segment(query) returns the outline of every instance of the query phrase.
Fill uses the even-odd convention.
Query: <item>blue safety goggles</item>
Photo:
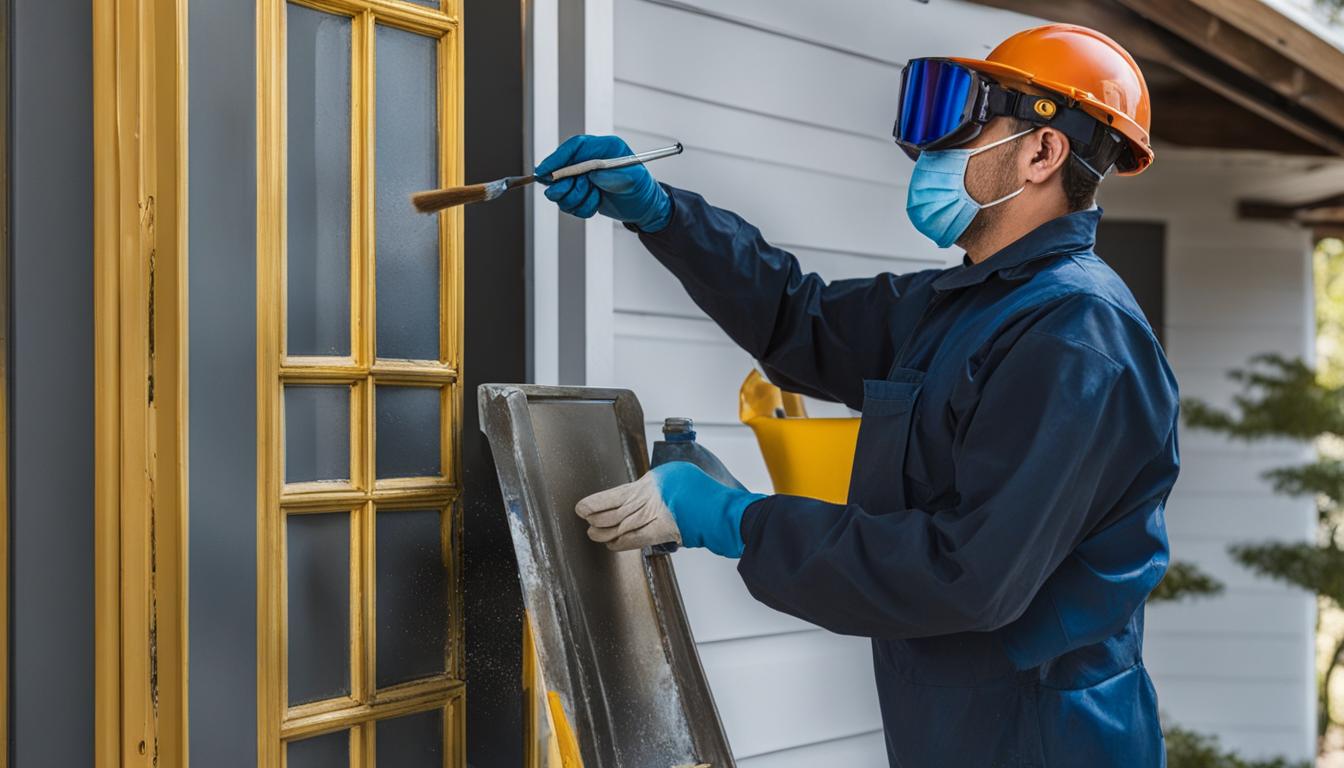
[[[922,58],[909,61],[903,70],[898,114],[893,133],[896,142],[912,158],[917,158],[921,152],[958,147],[975,139],[989,122],[998,117],[1015,117],[1037,126],[1048,126],[1058,129],[1070,139],[1072,150],[1102,172],[1114,165],[1123,170],[1136,164],[1127,143],[1118,135],[1062,97],[1028,94],[1004,87],[992,79],[958,62],[937,58]]]

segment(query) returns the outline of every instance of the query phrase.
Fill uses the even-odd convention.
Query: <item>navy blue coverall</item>
[[[742,518],[745,551],[738,569],[753,596],[770,606],[835,632],[870,637],[890,765],[903,768],[1146,767],[1166,764],[1154,690],[1141,659],[1144,600],[1164,575],[1169,556],[1162,509],[1178,474],[1176,382],[1146,319],[1120,277],[1093,253],[1099,208],[1056,218],[979,264],[825,283],[735,214],[709,205],[698,195],[668,187],[675,208],[668,227],[640,239],[708,314],[782,386],[863,411],[847,505],[776,494],[754,503]]]

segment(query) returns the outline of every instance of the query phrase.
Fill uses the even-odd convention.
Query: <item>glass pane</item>
[[[410,2],[431,7],[437,9],[441,6],[439,0],[410,0]]]
[[[376,515],[377,684],[380,688],[443,673],[448,639],[448,586],[447,549],[442,538],[441,514],[438,510],[379,511]]]
[[[291,515],[287,518],[288,648],[289,701],[291,705],[348,695],[350,691],[350,513],[332,513]]]
[[[349,450],[351,385],[331,386],[286,386],[284,396],[285,430],[285,482],[292,483],[323,480],[350,480],[350,455]]]
[[[288,768],[347,768],[350,764],[349,756],[350,732],[347,730],[335,732],[288,743],[286,751],[287,764]]]
[[[441,709],[415,714],[382,721],[375,724],[376,764],[380,768],[443,768],[443,714]]]
[[[438,216],[416,214],[407,200],[413,192],[438,187],[437,144],[437,40],[401,30],[378,26],[376,41],[376,245],[377,355],[383,358],[439,359],[439,259]]]
[[[287,139],[287,292],[287,352],[292,355],[347,356],[350,352],[350,133],[351,111],[351,19],[289,4],[287,11]]]
[[[407,477],[438,476],[442,474],[440,447],[440,389],[427,387],[379,386],[376,393],[376,474],[379,479]]]

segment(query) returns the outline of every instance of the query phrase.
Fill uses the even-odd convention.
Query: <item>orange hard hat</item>
[[[1150,138],[1150,100],[1145,78],[1132,56],[1107,35],[1085,27],[1066,24],[1050,24],[1018,32],[1001,43],[984,59],[956,58],[952,60],[995,79],[1007,87],[1035,87],[1053,92],[1076,102],[1079,108],[1123,136],[1130,146],[1135,162],[1133,167],[1121,173],[1136,174],[1147,168],[1154,159]]]

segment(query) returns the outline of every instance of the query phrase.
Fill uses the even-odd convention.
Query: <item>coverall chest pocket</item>
[[[913,369],[895,368],[887,380],[864,380],[865,393],[848,501],[864,507],[871,513],[905,508],[908,504],[904,475],[904,466],[914,409],[923,381],[923,372]]]

